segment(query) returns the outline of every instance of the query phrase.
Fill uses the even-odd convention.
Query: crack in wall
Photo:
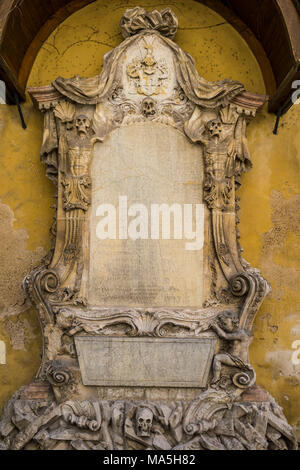
[[[26,275],[39,263],[42,258],[46,254],[44,249],[40,247],[33,251],[27,250],[26,246],[28,237],[26,230],[22,229],[14,230],[13,225],[15,220],[13,212],[8,205],[0,203],[0,238],[1,242],[0,259],[1,270],[0,273],[0,317],[16,314],[28,310],[29,304],[25,297],[25,294],[22,288],[22,282]]]

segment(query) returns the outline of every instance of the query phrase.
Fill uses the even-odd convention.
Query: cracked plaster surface
[[[27,250],[26,244],[28,237],[26,230],[22,229],[15,230],[13,226],[14,222],[14,215],[11,209],[7,205],[0,203],[0,238],[1,242],[0,257],[0,263],[1,267],[0,276],[0,317],[8,315],[17,314],[26,310],[29,305],[25,298],[24,292],[22,288],[22,282],[25,277],[40,261],[45,254],[45,250],[39,247],[33,251]]]

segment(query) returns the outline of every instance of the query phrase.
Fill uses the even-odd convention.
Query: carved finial
[[[121,20],[120,25],[123,37],[126,38],[134,35],[146,30],[156,31],[166,37],[173,39],[177,31],[178,24],[178,20],[176,16],[169,7],[160,11],[154,10],[151,12],[147,12],[144,8],[138,7],[134,7],[134,8],[126,10]]]

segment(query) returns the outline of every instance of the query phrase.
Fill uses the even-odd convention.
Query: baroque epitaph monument
[[[192,58],[173,41],[179,23],[171,9],[148,12],[137,6],[125,12],[120,23],[124,41],[104,57],[103,69],[99,76],[87,79],[76,76],[70,79],[59,78],[49,86],[28,89],[33,101],[44,115],[44,133],[41,155],[48,177],[57,185],[56,214],[52,229],[53,247],[48,256],[24,281],[24,288],[39,316],[44,340],[42,363],[34,382],[16,392],[5,407],[0,424],[0,446],[4,449],[90,449],[217,450],[292,449],[296,447],[295,437],[280,408],[269,394],[257,386],[255,372],[249,361],[248,349],[253,337],[251,332],[255,316],[270,288],[266,280],[242,258],[238,238],[238,199],[236,195],[242,176],[252,165],[247,143],[246,126],[268,97],[246,92],[242,84],[231,80],[209,82],[198,75]]]

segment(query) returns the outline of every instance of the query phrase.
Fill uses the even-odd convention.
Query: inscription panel
[[[160,338],[129,338],[81,336],[75,338],[76,347],[79,359],[80,368],[84,385],[109,386],[121,386],[196,387],[202,388],[206,386],[210,367],[216,344],[216,338],[182,339]]]
[[[203,297],[203,248],[204,234],[203,175],[203,165],[200,147],[189,142],[187,138],[177,130],[163,124],[147,122],[132,125],[115,130],[103,142],[95,145],[92,167],[92,202],[90,224],[89,304],[105,306],[125,305],[130,306],[166,306],[173,307],[202,305]],[[113,238],[99,239],[101,221],[106,218],[107,222],[105,230],[109,231],[116,220],[116,231],[110,233]],[[153,205],[165,205],[164,217],[160,211],[158,225],[152,211]],[[170,221],[170,237],[163,230],[163,223]],[[179,218],[174,219],[174,212],[167,210],[176,204],[176,213]],[[187,204],[193,212],[189,218]],[[189,229],[198,234],[189,236]],[[140,238],[134,239],[137,232],[141,232]],[[106,209],[102,204],[110,204]],[[198,208],[198,219],[196,213],[196,204]]]

